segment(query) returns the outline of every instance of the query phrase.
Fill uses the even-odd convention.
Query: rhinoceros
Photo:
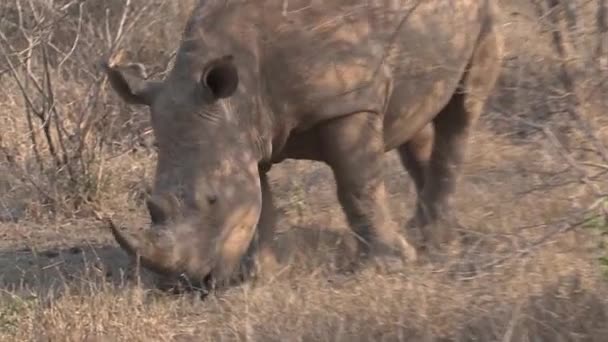
[[[339,202],[352,231],[358,237],[357,260],[381,260],[389,256],[415,261],[425,245],[442,245],[451,220],[450,208],[469,137],[494,88],[502,68],[503,40],[498,23],[499,8],[494,0],[256,0],[202,0],[194,7],[184,29],[173,66],[163,81],[144,78],[145,68],[138,63],[103,63],[111,86],[128,104],[148,106],[157,146],[157,160],[153,190],[146,202],[152,225],[139,233],[126,233],[111,224],[113,237],[130,255],[138,255],[143,266],[160,274],[184,275],[191,279],[229,279],[247,258],[255,258],[259,274],[272,269],[277,260],[270,243],[274,234],[273,200],[267,174],[271,166],[290,158],[327,163],[333,173]],[[383,158],[389,151],[396,151],[416,187],[417,207],[409,223],[424,232],[422,242],[413,243],[389,215]]]

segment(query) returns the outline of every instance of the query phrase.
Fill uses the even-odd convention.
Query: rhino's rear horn
[[[112,219],[108,218],[105,220],[113,236],[119,245],[129,254],[133,256],[139,253],[141,248],[140,243],[137,239],[134,238],[122,233],[119,228],[115,225]]]

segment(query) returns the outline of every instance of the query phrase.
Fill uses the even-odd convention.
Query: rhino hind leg
[[[502,49],[502,37],[499,32],[494,31],[491,25],[487,25],[481,36],[458,89],[448,103],[434,119],[433,124],[435,132],[431,154],[422,189],[419,193],[419,197],[416,215],[412,221],[424,232],[422,235],[428,237],[430,243],[436,247],[444,243],[450,242],[454,237],[454,231],[448,227],[457,223],[451,213],[451,201],[455,190],[471,132],[483,111],[486,103],[498,79],[501,67]]]
[[[351,228],[358,242],[357,261],[363,261],[372,256],[379,257],[378,261],[397,261],[397,265],[416,260],[416,251],[399,232],[398,227],[391,217],[387,203],[387,195],[384,180],[383,165],[384,148],[382,123],[382,117],[372,113],[362,112],[330,121],[319,128],[324,160],[331,168],[336,182],[337,196]],[[354,266],[358,263],[350,263]],[[381,266],[392,266],[387,264]]]
[[[419,249],[424,246],[424,241],[429,237],[424,235],[425,231],[420,229],[421,227],[418,223],[422,205],[421,201],[423,189],[425,184],[432,152],[435,131],[433,123],[429,123],[418,132],[406,143],[398,147],[398,154],[404,168],[408,173],[414,184],[418,200],[417,207],[417,213],[406,225],[406,230],[409,236]]]
[[[430,123],[425,126],[406,143],[398,147],[398,153],[402,164],[414,182],[416,193],[420,194],[424,186],[425,177],[432,151],[432,147],[434,135],[434,128],[432,123]]]

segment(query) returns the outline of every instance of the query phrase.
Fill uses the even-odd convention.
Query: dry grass
[[[245,284],[202,299],[192,295],[172,296],[153,290],[151,275],[144,273],[141,285],[123,279],[126,257],[92,215],[94,209],[117,215],[129,225],[143,225],[148,221],[141,200],[154,165],[145,111],[123,106],[107,88],[92,62],[115,47],[110,41],[120,26],[123,1],[58,2],[52,8],[41,1],[30,2],[49,24],[63,15],[75,25],[47,25],[45,31],[34,25],[29,4],[13,0],[0,3],[0,43],[13,65],[0,56],[0,319],[0,341],[205,341],[209,340],[310,341],[608,341],[608,251],[604,246],[608,229],[605,216],[608,162],[596,153],[598,146],[608,143],[608,120],[601,115],[608,108],[604,99],[606,70],[592,65],[590,56],[577,55],[576,94],[585,98],[574,111],[592,128],[595,142],[568,110],[571,101],[558,76],[561,60],[554,55],[546,22],[539,20],[530,1],[503,0],[509,52],[500,88],[473,138],[456,204],[459,221],[470,238],[466,246],[452,245],[443,261],[412,267],[403,274],[383,275],[369,269],[352,276],[338,276],[331,268],[346,227],[328,168],[319,164],[289,161],[272,169],[271,176],[281,214],[277,245],[286,269],[270,282]],[[127,46],[131,58],[148,64],[155,73],[165,70],[191,2],[133,1],[127,23],[140,16],[135,26],[126,25],[119,47]],[[31,137],[25,101],[16,81],[28,78],[28,64],[20,65],[32,51],[29,67],[37,81],[45,78],[40,44],[28,44],[26,37],[50,37],[48,67],[54,87],[38,92],[30,82],[30,98],[45,118],[58,121],[64,128],[50,130],[59,161],[57,165],[39,119],[32,112],[37,150]],[[414,191],[395,155],[387,157],[387,178],[394,217],[403,223],[412,212]],[[594,44],[593,20],[584,20],[575,37],[580,44]],[[595,1],[582,1],[581,16],[589,16]],[[55,95],[54,107],[44,107],[49,90]],[[22,5],[24,26],[20,27],[17,3]],[[88,122],[92,124],[90,133],[82,134]]]

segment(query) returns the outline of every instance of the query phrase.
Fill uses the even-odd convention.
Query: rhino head
[[[193,64],[189,62],[188,68],[176,68],[163,82],[146,80],[144,68],[135,64],[123,66],[105,64],[104,68],[112,87],[123,100],[130,104],[145,105],[150,111],[152,128],[157,142],[158,156],[152,192],[146,201],[152,224],[139,235],[125,234],[112,225],[112,232],[118,244],[131,255],[138,255],[143,266],[164,275],[184,275],[191,279],[224,279],[233,275],[252,240],[261,211],[261,190],[258,169],[259,156],[253,148],[251,123],[245,123],[233,98],[238,95],[240,79],[233,57],[224,56]]]

